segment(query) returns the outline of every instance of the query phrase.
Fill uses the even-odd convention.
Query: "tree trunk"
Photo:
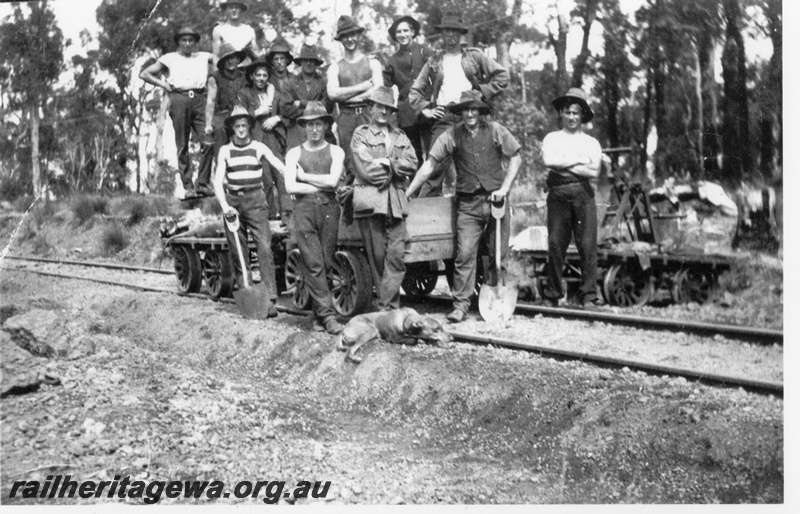
[[[42,195],[43,183],[41,175],[39,156],[39,104],[38,99],[35,94],[31,93],[31,99],[29,108],[31,121],[30,125],[31,147],[31,164],[34,198]]]
[[[585,0],[585,6],[583,32],[582,46],[579,54],[576,58],[574,62],[573,74],[571,83],[572,87],[582,87],[583,83],[583,77],[590,53],[589,46],[589,40],[591,28],[596,16],[599,0]]]
[[[712,179],[720,179],[720,169],[718,157],[720,153],[720,136],[718,126],[719,115],[718,110],[718,90],[715,75],[715,44],[708,32],[699,32],[698,37],[698,54],[702,76],[702,102],[703,108],[702,113],[703,135],[703,162],[702,169],[705,176]]]
[[[748,123],[746,79],[746,63],[744,57],[744,42],[739,26],[741,11],[737,0],[725,0],[726,39],[722,59],[724,88],[723,107],[723,178],[733,184],[738,183],[750,169],[750,153]]]
[[[703,116],[704,110],[702,90],[702,68],[700,58],[700,53],[699,44],[694,44],[695,68],[696,75],[695,80],[695,92],[697,107],[696,111],[697,129],[696,138],[697,136],[697,147],[698,169],[697,178],[702,180],[704,177],[704,131],[704,120]]]
[[[508,36],[504,33],[499,34],[495,40],[495,47],[497,55],[497,62],[506,69],[510,69],[509,49]]]
[[[566,63],[566,58],[567,36],[569,31],[569,27],[566,15],[559,10],[557,15],[558,27],[558,34],[556,38],[550,31],[548,34],[549,40],[553,48],[556,55],[557,66],[556,71],[556,82],[557,88],[556,95],[561,95],[566,91],[568,82],[567,78]]]
[[[773,180],[780,177],[782,165],[782,115],[782,27],[781,0],[768,0],[764,8],[765,14],[768,20],[769,35],[773,45],[773,52],[769,63],[764,87],[765,91],[761,124],[761,146],[760,150],[761,158],[761,172],[764,177]]]

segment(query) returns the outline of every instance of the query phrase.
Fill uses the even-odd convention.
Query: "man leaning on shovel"
[[[247,235],[250,230],[256,246],[262,283],[269,298],[268,317],[274,317],[278,315],[276,307],[277,292],[269,222],[269,211],[262,183],[263,159],[285,174],[284,165],[264,144],[251,139],[251,131],[256,121],[243,106],[235,106],[225,122],[232,135],[231,142],[222,146],[219,153],[214,181],[214,190],[226,220],[239,219],[239,228],[235,235],[226,224],[225,231],[229,246],[237,284],[240,290],[253,283],[248,269],[243,270],[241,262],[249,263],[249,253],[247,245]],[[237,247],[242,249],[242,258],[238,255]],[[239,241],[238,246],[236,240],[238,235]]]
[[[462,116],[463,121],[444,132],[434,143],[428,158],[419,170],[407,190],[407,196],[411,197],[425,182],[439,163],[451,156],[456,167],[456,198],[457,210],[456,219],[457,241],[453,295],[453,309],[447,316],[448,321],[455,323],[463,321],[469,308],[476,281],[477,255],[481,238],[485,233],[490,243],[496,239],[496,227],[491,210],[491,204],[505,201],[521,164],[520,145],[507,129],[498,123],[487,121],[483,115],[491,113],[491,107],[482,101],[480,92],[475,89],[461,93],[459,103],[449,107],[451,113]],[[507,209],[501,220],[501,258],[507,254],[510,226],[510,214]],[[487,244],[492,262],[485,283],[491,286],[496,285],[499,272],[495,264],[495,244]]]

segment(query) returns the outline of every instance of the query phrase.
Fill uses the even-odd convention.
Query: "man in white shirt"
[[[581,261],[581,283],[578,300],[585,308],[597,304],[596,286],[597,274],[597,209],[591,180],[597,178],[600,172],[602,151],[598,140],[583,132],[582,125],[592,120],[593,113],[587,102],[585,93],[580,88],[571,88],[566,94],[555,99],[552,103],[558,114],[563,129],[547,134],[542,143],[542,155],[544,163],[549,171],[547,179],[547,217],[549,258],[547,267],[548,279],[543,296],[550,305],[562,304],[566,294],[562,286],[562,273],[568,245],[573,234]]]
[[[188,149],[190,131],[194,130],[195,136],[204,142],[206,91],[208,64],[212,57],[208,52],[195,51],[197,44],[200,40],[200,33],[189,27],[183,27],[175,34],[174,39],[179,46],[178,51],[162,55],[157,61],[141,71],[140,78],[146,82],[162,88],[169,96],[170,104],[169,113],[173,123],[178,159],[178,168],[185,192],[185,198],[192,198],[197,196],[193,182]],[[198,176],[198,187],[209,187],[211,161],[203,160],[203,165],[209,169],[200,169]]]
[[[257,44],[255,31],[251,26],[241,22],[242,13],[247,10],[247,5],[242,2],[233,1],[231,2],[222,2],[220,6],[225,16],[225,21],[215,26],[212,32],[212,49],[216,65],[216,59],[223,44],[228,43],[237,51],[245,51],[249,57],[261,56]],[[242,64],[247,65],[249,61]]]

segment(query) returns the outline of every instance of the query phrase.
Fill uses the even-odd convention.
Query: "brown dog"
[[[356,356],[356,352],[365,344],[379,338],[391,343],[404,344],[416,344],[422,341],[434,341],[438,347],[447,348],[453,338],[435,318],[421,315],[411,308],[400,309],[359,315],[349,321],[338,338],[337,345],[338,350],[343,351],[348,350],[347,359],[357,363],[361,362],[362,356]]]

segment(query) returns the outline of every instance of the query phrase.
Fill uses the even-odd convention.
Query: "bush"
[[[81,196],[74,201],[72,205],[72,211],[75,223],[79,226],[87,222],[93,218],[95,214],[108,214],[108,201],[106,198],[97,196]]]
[[[33,188],[32,183],[28,177],[24,177],[24,174],[18,174],[15,178],[7,177],[1,180],[0,181],[0,198],[8,201],[12,201],[22,196],[32,196],[33,192]]]
[[[133,226],[141,222],[148,217],[155,215],[155,211],[148,201],[143,198],[137,198],[129,205],[129,213],[126,224],[129,227]]]
[[[38,233],[31,239],[32,253],[35,255],[44,255],[48,253],[52,247],[47,240],[46,236],[42,233]]]
[[[117,223],[109,226],[103,231],[102,238],[102,249],[104,254],[110,256],[118,253],[127,247],[129,243],[129,240],[126,229]]]

